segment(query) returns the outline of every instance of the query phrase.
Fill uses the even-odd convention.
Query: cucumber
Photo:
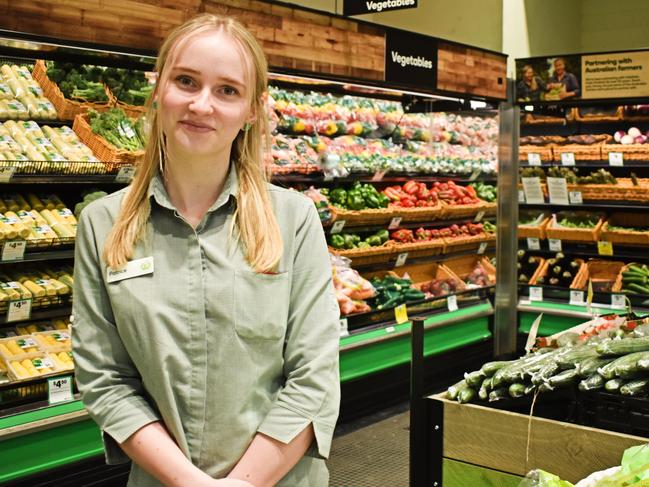
[[[492,390],[492,378],[490,377],[488,377],[484,379],[480,387],[482,389],[484,389],[488,391]]]
[[[623,366],[627,363],[636,363],[644,354],[644,352],[637,352],[629,354],[617,358],[611,362],[597,369],[598,373],[608,380],[613,379],[616,375],[616,371],[618,367]]]
[[[468,385],[465,380],[462,380],[449,387],[447,391],[449,399],[452,400],[456,400],[460,391],[461,390],[468,387]]]
[[[642,285],[638,283],[634,283],[626,284],[625,282],[625,288],[630,291],[632,291],[639,294],[649,295],[649,289],[646,285]]]
[[[482,383],[486,376],[481,370],[480,370],[468,373],[465,373],[464,377],[467,384],[470,387],[476,388]]]
[[[580,380],[578,387],[580,391],[585,391],[602,389],[606,381],[601,375],[596,373],[581,381]]]
[[[584,346],[577,346],[569,349],[559,354],[556,360],[562,370],[575,368],[576,364],[585,359],[595,357],[597,356],[596,346],[582,345]]]
[[[616,376],[625,379],[635,379],[644,374],[639,368],[638,363],[641,360],[645,360],[649,359],[649,352],[637,352],[635,353],[629,354],[628,359],[615,366],[614,370]]]
[[[474,399],[476,395],[476,391],[470,387],[466,387],[466,388],[461,389],[458,395],[457,399],[459,403],[464,404],[462,403],[467,403]]]
[[[483,401],[486,401],[488,398],[489,392],[486,388],[482,387],[478,390],[478,398]]]
[[[554,389],[562,387],[566,387],[574,383],[578,378],[578,373],[576,369],[570,369],[560,372],[560,373],[549,378],[548,382],[550,386]]]
[[[615,378],[605,382],[604,387],[607,392],[618,392],[621,386],[625,383],[622,379],[616,378]]]
[[[546,381],[560,370],[560,367],[558,363],[554,361],[551,361],[545,365],[533,375],[531,381],[533,385],[540,385]]]
[[[649,337],[643,337],[639,338],[629,338],[618,340],[611,340],[599,344],[596,349],[598,354],[608,356],[620,356],[636,352],[649,351]]]
[[[503,388],[499,388],[491,391],[488,398],[489,402],[493,402],[507,398],[510,398],[508,388],[504,387]]]
[[[585,378],[589,377],[596,373],[599,368],[604,366],[613,361],[615,358],[604,358],[599,356],[587,358],[580,362],[577,368],[579,373],[580,377]]]
[[[508,391],[509,395],[513,398],[518,398],[524,396],[526,387],[524,384],[520,383],[514,383],[509,386]]]
[[[490,377],[494,375],[497,371],[505,366],[513,363],[515,361],[491,361],[493,362],[488,362],[483,365],[480,370],[484,373],[486,377]]]
[[[625,384],[620,387],[620,394],[625,395],[633,396],[646,395],[649,391],[649,378],[645,377],[645,378],[633,380]]]

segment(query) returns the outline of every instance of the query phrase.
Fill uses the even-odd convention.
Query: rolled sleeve
[[[296,234],[287,334],[284,355],[284,373],[286,381],[271,409],[257,431],[287,444],[309,425],[313,425],[317,445],[315,450],[320,457],[327,459],[339,410],[340,392],[338,355],[339,351],[339,308],[334,295],[330,261],[325,239],[316,209],[310,201],[306,201],[306,216]]]
[[[102,275],[102,266],[99,257],[101,251],[96,242],[103,242],[105,238],[98,238],[93,229],[91,205],[81,215],[77,230],[74,275],[73,330],[72,334],[76,381],[84,404],[90,415],[102,430],[107,464],[123,463],[129,460],[118,445],[146,424],[159,420],[159,416],[148,401],[138,372],[127,352],[115,324],[111,306]]]

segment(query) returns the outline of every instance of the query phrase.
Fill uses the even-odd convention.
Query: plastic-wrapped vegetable
[[[351,268],[351,261],[345,257],[330,255],[333,269],[333,281],[336,295],[340,309],[342,315],[346,315],[371,311],[365,300],[375,296],[375,290],[371,283],[359,275],[358,272]]]

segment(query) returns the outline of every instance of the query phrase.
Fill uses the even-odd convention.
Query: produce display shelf
[[[52,318],[65,317],[70,315],[72,310],[71,306],[68,304],[61,306],[49,307],[41,309],[33,310],[29,319],[17,321],[7,322],[6,315],[0,316],[0,326],[9,324],[10,325],[23,322],[42,320]]]
[[[627,160],[623,161],[623,166],[613,166],[607,160],[597,161],[589,161],[575,160],[575,166],[566,166],[561,163],[556,161],[552,162],[543,162],[541,165],[519,164],[519,169],[538,167],[544,168],[555,167],[566,167],[570,170],[572,167],[583,168],[605,168],[608,170],[622,170],[625,168],[645,168],[649,169],[649,160]]]
[[[627,202],[595,201],[590,201],[580,204],[571,204],[565,205],[546,203],[519,203],[519,208],[532,208],[545,209],[554,208],[562,210],[591,209],[596,209],[622,211],[644,211],[649,210],[649,202],[646,204],[630,204]]]
[[[38,251],[30,252],[28,249],[25,253],[23,258],[19,260],[1,261],[0,259],[0,265],[13,264],[27,262],[49,261],[71,259],[74,257],[74,248],[67,248],[67,249],[44,251]]]
[[[53,127],[70,126],[71,122],[69,121],[56,119],[56,120],[32,119],[28,119],[35,122],[40,126],[47,125]],[[0,124],[9,121],[13,121],[18,122],[22,119],[12,118],[0,118]],[[0,60],[0,63],[2,63],[2,60]],[[32,63],[33,65],[33,60]]]
[[[540,302],[554,302],[567,304],[571,302],[570,297],[571,289],[548,285],[536,286],[521,285],[521,290],[519,294],[524,303],[532,304],[536,304]],[[611,312],[619,312],[625,309],[611,306],[614,295],[626,294],[634,310],[640,310],[649,312],[649,295],[630,293],[619,293],[593,292],[592,306],[607,309]],[[543,299],[538,301],[529,301],[529,288],[542,288]],[[584,300],[587,300],[587,290],[581,289],[584,294]],[[585,302],[583,307],[586,307]]]
[[[5,184],[77,184],[81,185],[94,184],[114,184],[123,185],[127,183],[116,181],[116,174],[80,175],[61,175],[39,174],[29,175],[15,174],[10,180],[5,182]]]
[[[318,173],[314,175],[292,174],[273,175],[271,179],[274,184],[326,184],[342,184],[351,183],[358,181],[365,183],[376,183],[399,184],[412,180],[421,182],[452,181],[460,183],[469,183],[478,181],[482,182],[493,183],[497,182],[497,175],[493,174],[481,174],[475,177],[468,175],[454,175],[442,174],[436,175],[416,173],[388,173],[378,180],[374,178],[374,174],[355,174],[345,177],[330,179],[325,179],[324,175]]]
[[[603,255],[599,253],[597,243],[571,243],[562,241],[562,248],[561,252],[568,255],[574,255],[579,257],[583,257],[603,259],[621,259],[627,262],[638,262],[649,263],[649,246],[641,247],[627,246],[615,243],[613,246],[613,255]],[[539,240],[542,246],[541,250],[527,250],[531,255],[552,256],[557,253],[546,248],[549,245],[546,240]]]
[[[430,256],[414,258],[406,260],[408,264],[413,264],[437,262],[442,262],[446,260],[469,255],[478,255],[477,250],[467,250],[465,251],[455,252]],[[391,257],[389,261],[374,264],[358,265],[352,265],[354,269],[361,273],[366,272],[371,272],[381,270],[394,270],[398,272],[398,267],[394,267],[398,253],[393,258]],[[496,250],[495,242],[489,242],[484,250],[484,254],[493,254]]]
[[[456,296],[457,304],[458,309],[474,305],[476,302],[487,299],[489,295],[493,290],[494,286],[484,287],[462,291],[442,296],[416,301],[406,303],[407,311],[409,317],[423,314],[431,315],[430,316],[448,312],[448,308],[447,301],[450,296]],[[365,313],[360,313],[341,317],[347,319],[347,328],[350,335],[361,332],[365,332],[377,328],[382,328],[386,326],[394,325],[396,321],[395,314],[395,307],[383,310],[375,310]]]
[[[400,228],[414,229],[422,227],[426,228],[439,227],[447,227],[455,224],[459,225],[466,224],[468,221],[474,223],[475,215],[464,218],[444,220],[445,219],[437,219],[430,221],[409,222],[405,221],[400,222],[398,227],[393,228],[394,231]],[[374,232],[386,228],[388,225],[369,225],[365,224],[359,225],[355,225],[353,222],[345,223],[344,229],[340,233],[346,233],[349,228],[353,228],[355,233]],[[485,216],[479,221],[482,222],[488,221],[495,222],[496,220],[496,216]],[[333,226],[333,223],[323,224],[323,227],[326,232]]]

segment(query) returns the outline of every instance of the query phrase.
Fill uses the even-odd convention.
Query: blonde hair
[[[251,108],[255,121],[239,132],[232,144],[230,161],[235,165],[239,181],[239,193],[237,197],[237,206],[230,230],[230,238],[241,244],[247,261],[256,272],[270,272],[276,269],[283,251],[282,239],[267,187],[267,177],[263,167],[262,149],[270,147],[264,97],[267,86],[267,63],[262,50],[255,38],[238,22],[230,18],[209,14],[202,14],[188,21],[171,32],[160,49],[156,64],[158,76],[156,92],[164,88],[170,68],[181,45],[193,36],[208,31],[223,31],[237,41],[251,62],[252,79]],[[147,103],[146,112],[150,125],[144,158],[124,199],[117,219],[105,243],[103,256],[108,266],[118,268],[126,264],[133,255],[134,246],[143,238],[150,213],[148,189],[159,165],[162,172],[165,162],[165,144],[160,122],[159,108],[155,110],[151,96]]]

